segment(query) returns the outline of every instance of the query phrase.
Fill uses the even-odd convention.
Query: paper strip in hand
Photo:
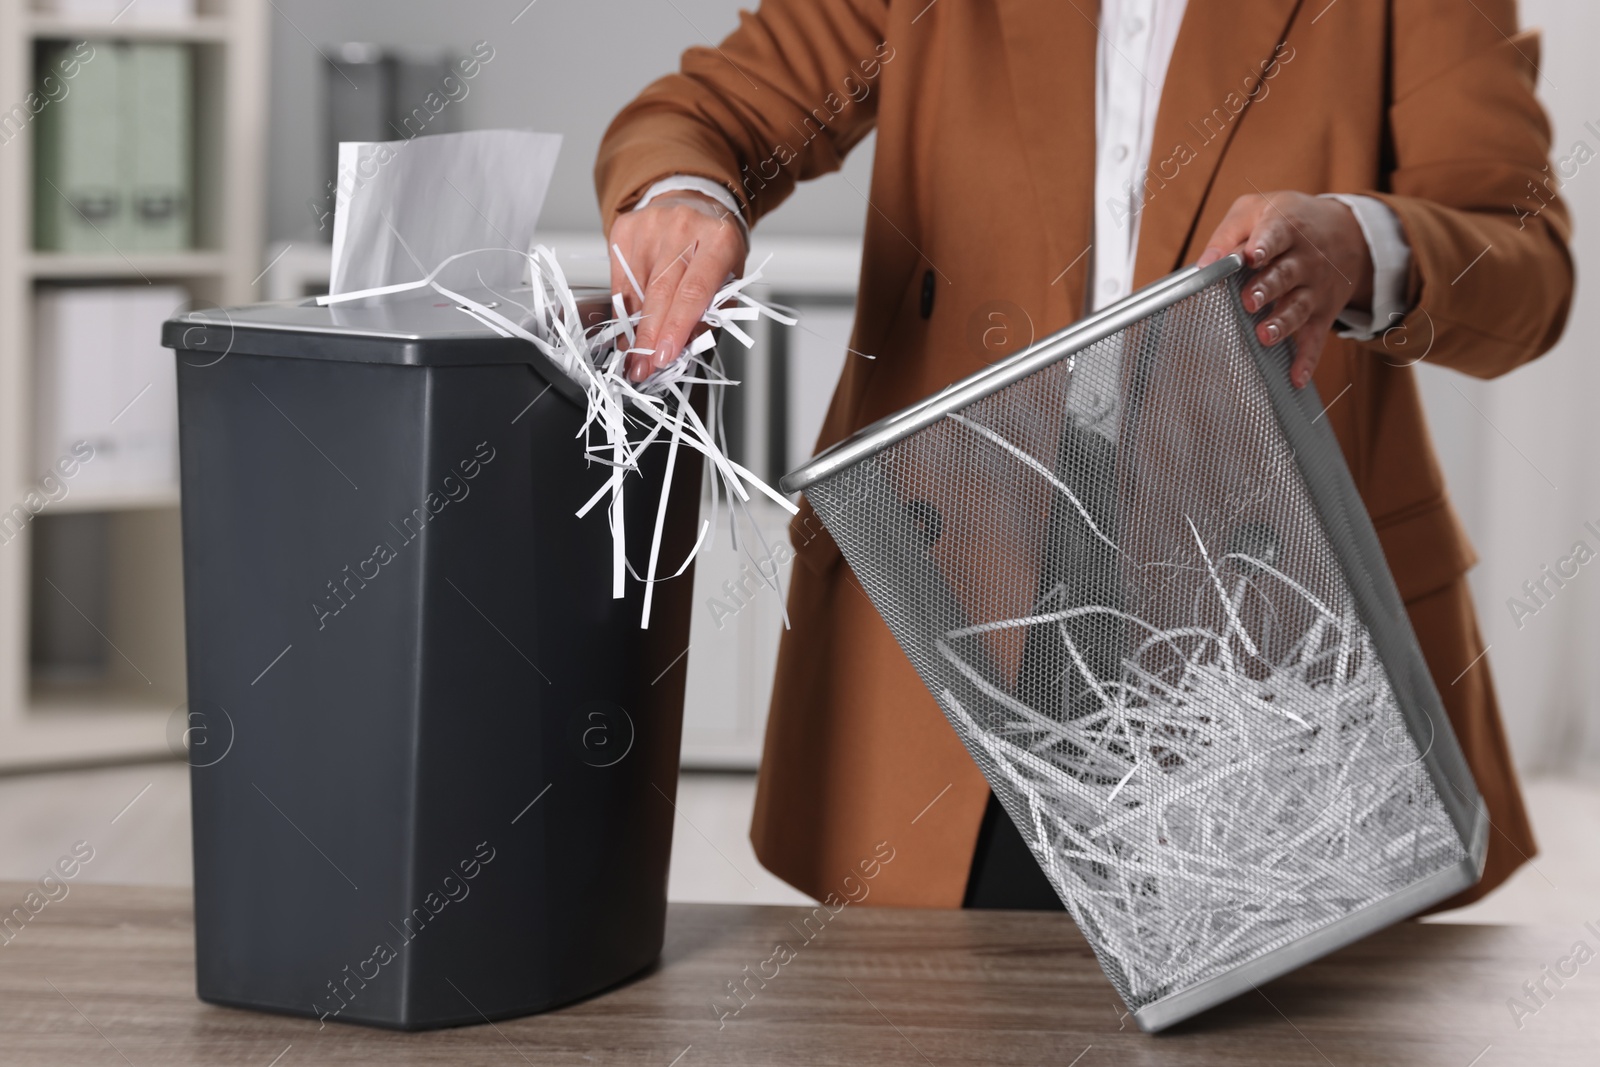
[[[447,257],[419,280],[317,298],[323,305],[379,297],[429,286],[504,337],[518,337],[533,345],[583,389],[588,407],[581,433],[590,458],[611,468],[607,481],[576,514],[582,518],[604,499],[613,543],[613,598],[622,598],[629,574],[647,583],[640,626],[649,626],[654,584],[662,579],[659,557],[673,466],[679,448],[687,447],[703,453],[711,489],[712,518],[703,521],[694,549],[667,577],[682,575],[715,524],[720,499],[725,495],[735,515],[735,546],[741,548],[769,584],[778,569],[747,507],[752,488],[794,514],[792,502],[728,456],[720,410],[725,389],[736,384],[723,373],[710,329],[700,334],[677,359],[637,384],[625,376],[629,354],[649,351],[632,346],[641,312],[624,312],[620,299],[614,300],[617,316],[589,329],[582,328],[577,302],[554,253],[541,245],[528,254],[502,248],[482,248]],[[649,447],[668,448],[668,468],[642,578],[628,563],[623,520],[623,484],[629,473],[639,473],[639,459]],[[502,294],[497,306],[517,306],[528,316],[519,324],[500,311],[448,287],[439,279],[455,265],[512,258],[525,265],[531,279],[531,307]],[[726,329],[747,347],[753,346],[751,335],[731,324],[753,321],[762,316],[792,326],[797,321],[752,298],[743,289],[763,277],[759,268],[720,289],[702,319],[708,327]],[[703,420],[690,401],[689,388],[703,383],[712,393]],[[755,533],[760,555],[754,545],[737,543],[738,517]]]
[[[431,287],[472,317],[500,334],[528,341],[578,384],[588,401],[581,433],[590,460],[611,470],[604,484],[576,514],[582,518],[603,500],[613,542],[612,596],[623,598],[629,576],[646,583],[641,625],[648,626],[655,584],[670,565],[660,560],[666,501],[678,452],[686,446],[705,455],[712,510],[688,556],[667,577],[682,575],[704,543],[724,495],[734,513],[731,535],[774,591],[777,566],[747,507],[751,488],[793,513],[791,502],[728,456],[720,410],[729,381],[716,357],[714,329],[725,330],[748,348],[754,340],[740,325],[764,316],[792,326],[796,321],[751,298],[744,290],[761,278],[760,268],[722,287],[701,320],[707,326],[674,361],[637,384],[626,379],[626,358],[634,353],[641,312],[627,313],[620,295],[613,298],[614,319],[586,329],[571,287],[550,248],[532,245],[535,224],[555,163],[560,137],[521,131],[484,131],[386,143],[341,144],[341,179],[335,226],[333,285],[319,303],[331,304]],[[624,481],[650,447],[668,448],[667,473],[643,577],[629,564],[624,523]],[[689,391],[697,383],[710,391],[704,419],[690,402]],[[644,296],[631,266],[612,248],[641,305]],[[486,305],[460,292],[483,286],[501,298]],[[739,518],[756,534],[753,545],[738,543]],[[530,306],[508,296],[527,277]],[[521,308],[520,322],[495,308]]]

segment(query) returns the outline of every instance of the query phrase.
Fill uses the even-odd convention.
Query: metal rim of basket
[[[1191,266],[1171,274],[1044,339],[961,380],[934,395],[870,424],[831,446],[779,480],[785,493],[798,493],[887,448],[945,417],[1042,369],[1067,358],[1157,312],[1162,311],[1235,274],[1246,265],[1242,255],[1235,253],[1205,267]]]

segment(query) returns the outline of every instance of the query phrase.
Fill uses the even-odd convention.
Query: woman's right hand
[[[630,355],[627,372],[633,381],[641,381],[676,358],[691,339],[717,291],[731,278],[741,276],[748,250],[742,228],[725,207],[709,197],[690,191],[671,191],[654,198],[642,209],[620,214],[614,222],[608,240],[618,248],[645,294],[635,347],[654,351]],[[639,311],[639,300],[614,253],[611,257],[611,291],[622,295],[628,311]]]

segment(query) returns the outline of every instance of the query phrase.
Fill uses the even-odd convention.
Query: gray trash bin
[[[579,390],[525,341],[500,337],[432,291],[326,308],[307,302],[192,312],[167,322],[162,339],[178,358],[198,994],[209,1002],[413,1030],[532,1013],[596,992],[652,965],[662,945],[693,571],[657,587],[650,629],[640,629],[642,584],[630,581],[626,599],[611,599],[611,539],[604,507],[573,517],[610,472],[587,462],[578,434],[584,410]],[[699,498],[698,454],[678,455],[661,559],[682,559],[693,547]],[[626,486],[628,545],[649,546],[666,453],[653,448]],[[607,314],[604,293],[587,294],[582,308],[595,319]]]

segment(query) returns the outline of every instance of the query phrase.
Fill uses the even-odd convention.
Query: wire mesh
[[[1351,518],[1321,515],[1280,421],[1289,416],[1266,382],[1263,365],[1285,366],[1286,350],[1266,353],[1249,334],[1235,275],[960,409],[806,488],[808,498],[1088,939],[1116,990],[1134,1011],[1236,970],[1469,857],[1425,758],[1432,738],[1415,739],[1335,545]]]

